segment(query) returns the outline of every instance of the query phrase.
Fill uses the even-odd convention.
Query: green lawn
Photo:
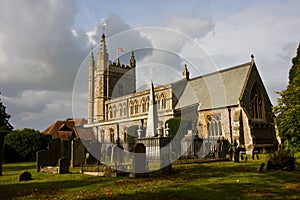
[[[126,177],[111,178],[107,177],[96,177],[85,175],[79,173],[79,168],[72,169],[70,174],[53,174],[37,173],[35,169],[35,163],[31,162],[27,163],[7,164],[3,164],[3,175],[0,179],[0,199],[101,199],[110,198],[119,199],[220,199],[300,199],[300,155],[299,153],[298,164],[295,171],[291,172],[281,171],[265,171],[262,173],[257,173],[257,169],[261,162],[265,161],[263,158],[245,163],[221,162],[173,165],[173,174],[169,175],[163,175],[158,172],[151,173],[149,178],[137,178],[137,179]],[[23,171],[27,171],[31,172],[34,180],[26,182],[19,182],[18,177]]]

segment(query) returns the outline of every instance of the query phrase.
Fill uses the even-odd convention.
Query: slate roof
[[[75,126],[73,130],[74,134],[75,134],[76,138],[80,138],[82,140],[96,140],[95,134],[94,133],[93,128],[85,128],[82,126]]]
[[[175,109],[179,109],[200,103],[198,110],[202,110],[211,109],[229,106],[235,105],[239,105],[239,99],[242,93],[243,93],[243,89],[246,83],[254,62],[249,62],[244,64],[233,67],[209,74],[194,78],[190,79],[184,91],[175,108]]]

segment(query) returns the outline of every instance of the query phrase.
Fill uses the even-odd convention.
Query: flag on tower
[[[126,50],[125,48],[119,47],[118,46],[118,51],[123,52],[127,51]]]

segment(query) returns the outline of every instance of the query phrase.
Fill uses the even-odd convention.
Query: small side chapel
[[[250,153],[254,149],[258,150],[263,149],[277,147],[276,131],[274,125],[274,117],[272,113],[272,105],[260,76],[252,55],[250,62],[235,66],[216,72],[194,78],[190,78],[187,64],[183,68],[183,76],[181,80],[154,88],[155,99],[157,106],[158,121],[162,126],[169,118],[179,117],[183,117],[191,119],[193,124],[193,134],[201,138],[206,138],[202,144],[208,148],[213,148],[211,141],[213,141],[223,138],[228,139],[230,143],[237,142],[240,149]],[[101,40],[96,61],[92,52],[89,59],[88,117],[88,122],[85,127],[95,127],[97,137],[99,142],[115,144],[119,141],[124,147],[128,141],[127,128],[133,125],[137,125],[145,127],[147,123],[150,89],[139,92],[136,92],[136,64],[135,55],[133,51],[128,65],[121,64],[119,59],[115,62],[110,61],[108,52],[106,47],[105,34],[103,34]]]

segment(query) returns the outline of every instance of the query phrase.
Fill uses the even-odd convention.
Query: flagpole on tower
[[[103,35],[105,32],[105,28],[107,25],[104,21],[102,24],[102,29]]]

